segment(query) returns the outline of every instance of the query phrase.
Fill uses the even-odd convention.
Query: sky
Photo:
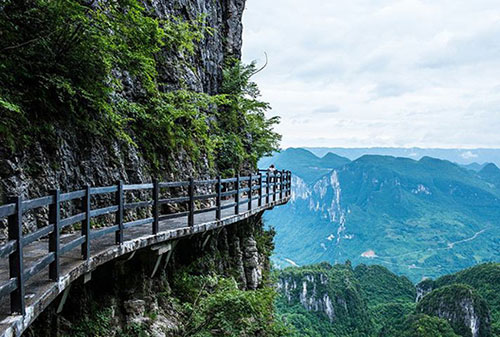
[[[262,92],[262,98],[273,106],[268,116],[280,115],[282,123],[275,129],[283,135],[282,147],[371,147],[376,146],[450,148],[500,148],[500,0],[337,0],[247,0],[244,16],[243,60],[264,65],[266,52],[270,61],[265,69],[254,77]]]

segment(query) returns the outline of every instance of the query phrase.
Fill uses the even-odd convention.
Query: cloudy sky
[[[279,115],[283,119],[277,130],[283,134],[283,147],[298,146],[334,146],[357,147],[380,146],[463,147],[500,147],[500,1],[494,0],[247,0],[244,22],[244,60],[265,63],[264,51],[269,55],[269,66],[254,78],[261,88],[264,99],[271,103],[273,110],[269,115]]]

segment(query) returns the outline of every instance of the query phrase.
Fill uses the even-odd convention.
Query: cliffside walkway
[[[21,197],[12,198],[8,204],[0,206],[0,220],[8,219],[8,241],[0,246],[0,337],[19,336],[54,299],[64,292],[62,297],[66,296],[72,282],[81,277],[88,278],[98,266],[146,247],[164,251],[170,249],[169,241],[214,230],[245,219],[263,211],[289,202],[291,190],[291,171],[277,171],[271,172],[260,170],[259,174],[226,179],[198,180],[191,179],[180,182],[157,182],[145,184],[124,185],[121,181],[117,185],[102,187],[90,187],[77,191],[66,193],[55,190],[48,196],[24,201]],[[28,234],[23,234],[23,222],[35,220],[34,212],[48,212],[48,224]],[[106,222],[111,220],[114,225],[98,228],[99,221]],[[79,213],[67,215],[70,210],[79,209]],[[168,209],[176,209],[177,212],[165,214]],[[65,234],[69,229],[73,229],[72,233]],[[141,218],[136,214],[145,214]]]

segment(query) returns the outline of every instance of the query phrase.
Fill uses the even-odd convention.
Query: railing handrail
[[[252,202],[258,199],[258,207],[262,207],[262,199],[265,198],[267,206],[270,202],[270,197],[275,203],[279,193],[279,201],[291,195],[291,171],[259,170],[257,174],[252,174],[223,179],[219,176],[215,179],[197,180],[190,178],[186,181],[170,182],[160,182],[155,178],[151,183],[131,184],[124,184],[121,180],[115,185],[99,187],[86,186],[84,189],[63,193],[58,189],[52,190],[49,196],[25,200],[20,196],[11,197],[9,203],[0,206],[0,220],[8,218],[8,241],[0,246],[0,259],[9,257],[9,280],[0,285],[0,299],[10,294],[11,313],[25,314],[24,291],[25,293],[25,282],[49,266],[49,279],[57,282],[60,277],[60,256],[80,246],[83,259],[90,261],[92,240],[107,234],[115,233],[117,245],[122,245],[124,240],[124,230],[137,226],[152,225],[152,234],[158,234],[160,221],[187,216],[188,227],[194,226],[194,215],[202,213],[215,211],[215,220],[220,221],[222,217],[222,210],[233,206],[233,204],[222,206],[223,197],[234,196],[235,215],[239,215],[239,205],[248,203],[247,212],[252,211]],[[49,247],[47,255],[43,256],[30,268],[24,271],[23,256],[23,247],[48,236],[49,240]],[[22,233],[23,215],[28,211],[37,209],[43,207],[49,207],[49,220],[47,225],[27,234]],[[81,222],[81,236],[61,246],[60,234],[63,229]],[[124,222],[124,210],[132,210],[152,206],[152,217]],[[91,228],[91,218],[115,213],[115,224],[93,232]],[[80,213],[61,218],[62,203],[82,199],[82,209]],[[91,196],[115,194],[114,205],[92,209]],[[152,193],[151,199],[126,203],[125,193],[130,191],[147,191]],[[187,187],[187,196],[160,199],[161,189]],[[167,203],[187,203],[187,211],[180,211],[176,213],[162,215],[160,206]],[[215,193],[209,191],[203,194],[196,194],[196,186],[206,186],[215,184]],[[215,207],[197,208],[196,201],[215,199]],[[241,194],[247,194],[247,199],[240,200]],[[255,190],[259,196],[254,198]]]

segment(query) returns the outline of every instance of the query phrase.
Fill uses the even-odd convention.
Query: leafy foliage
[[[453,284],[465,284],[475,289],[480,296],[487,302],[491,311],[492,329],[493,336],[500,335],[500,263],[487,263],[485,264],[479,265],[466,269],[454,274],[443,276],[435,280],[427,280],[418,284],[419,288],[437,289],[437,288]]]
[[[232,60],[230,65],[223,71],[224,79],[221,91],[227,100],[220,110],[218,117],[220,128],[225,133],[219,133],[220,144],[217,153],[220,168],[230,175],[235,173],[227,170],[240,168],[245,162],[249,162],[252,167],[256,166],[259,159],[265,155],[270,155],[272,151],[277,150],[281,136],[272,129],[279,121],[279,117],[266,118],[265,111],[270,108],[269,104],[259,100],[260,93],[256,83],[251,81],[251,77],[256,73],[256,63],[245,65],[237,60]]]
[[[307,266],[299,268],[288,268],[280,272],[278,277],[281,281],[281,292],[276,305],[282,320],[297,329],[293,336],[307,336],[311,337],[322,336],[370,336],[373,329],[373,323],[369,316],[367,305],[359,284],[350,265],[331,265],[324,263],[323,264]],[[333,316],[331,322],[325,311],[326,305],[319,303],[324,301],[328,296]],[[303,302],[316,304],[310,304],[317,309],[309,311],[303,306]]]
[[[398,302],[405,303],[413,302],[416,296],[415,287],[410,280],[403,276],[399,277],[391,272],[386,268],[382,266],[374,265],[369,266],[362,264],[354,268],[354,273],[362,288],[368,301],[369,306],[374,306],[382,304]]]
[[[275,291],[268,287],[254,291],[248,291],[240,290],[235,280],[231,278],[225,278],[215,275],[201,276],[191,275],[184,272],[177,277],[174,285],[176,293],[183,294],[181,305],[187,324],[185,328],[184,336],[200,337],[219,336],[283,336],[287,329],[273,318],[273,303],[275,296]]]
[[[402,330],[403,332],[401,337],[459,337],[459,335],[455,334],[453,330],[450,326],[447,321],[439,318],[425,315],[416,315],[408,318]]]
[[[68,129],[86,139],[89,134],[109,141],[118,140],[141,148],[144,155],[158,169],[165,157],[183,148],[196,160],[205,156],[211,162],[225,170],[238,169],[245,163],[255,166],[258,158],[276,148],[279,137],[272,129],[277,122],[276,118],[267,119],[264,113],[270,106],[258,100],[257,85],[249,80],[256,65],[243,65],[238,61],[229,62],[224,74],[223,93],[214,96],[188,90],[184,83],[178,83],[181,89],[166,92],[158,74],[158,69],[164,62],[178,64],[180,68],[192,68],[188,61],[197,51],[197,45],[214,30],[207,26],[203,16],[190,21],[175,16],[162,21],[152,13],[138,0],[108,0],[93,2],[82,0],[2,0],[0,5],[0,127],[2,142],[12,152],[23,150],[36,141],[57,147],[58,129]],[[226,161],[232,156],[236,157],[236,161]]]
[[[490,307],[496,307],[499,303],[495,296],[491,296],[498,284],[496,278],[497,264],[485,264],[451,275],[445,276],[435,281],[425,281],[426,289],[438,288],[429,293],[416,305],[415,300],[415,287],[404,277],[398,277],[383,267],[359,265],[352,271],[350,264],[330,266],[327,262],[322,264],[297,268],[288,268],[278,272],[280,282],[280,294],[276,303],[277,311],[284,323],[295,330],[292,336],[359,336],[394,337],[454,337],[471,335],[470,326],[465,326],[463,319],[466,314],[463,307],[464,303],[470,303],[479,318],[478,324],[480,336],[496,336],[495,330],[489,331],[489,306],[480,294],[490,294]],[[331,298],[334,318],[331,322],[320,305],[315,309],[307,309],[304,304],[324,297],[326,293]],[[476,289],[456,282],[468,280]],[[349,313],[348,318],[342,314],[344,301]],[[442,318],[437,317],[444,314],[448,316]]]
[[[419,303],[416,308],[417,312],[423,313],[436,316],[440,313],[450,313],[449,321],[454,331],[461,336],[468,337],[472,336],[470,329],[461,318],[466,315],[470,315],[464,307],[464,303],[469,303],[474,309],[474,313],[477,314],[480,320],[479,332],[478,336],[483,337],[491,336],[489,324],[490,322],[488,305],[476,292],[473,288],[462,284],[454,284],[441,287],[426,295]]]
[[[86,337],[90,336],[97,337],[106,337],[112,335],[119,337],[144,337],[148,336],[143,326],[137,323],[131,324],[124,329],[124,331],[116,331],[116,318],[113,313],[114,309],[110,306],[102,307],[93,302],[93,309],[88,317],[87,315],[71,327],[71,334],[64,334],[63,337]]]
[[[7,102],[18,107],[18,114],[31,121],[39,121],[30,129],[37,131],[38,126],[60,120],[86,125],[91,131],[104,133],[110,126],[116,132],[122,132],[126,121],[111,102],[111,94],[120,87],[120,81],[110,76],[113,70],[126,69],[140,80],[141,85],[150,92],[154,91],[156,72],[154,54],[160,50],[164,33],[158,21],[144,14],[144,9],[137,0],[116,0],[102,1],[92,5],[86,1],[66,0],[51,1],[39,0],[22,0],[18,1],[5,1],[0,16],[0,30],[2,34],[0,49],[0,96]],[[17,117],[10,113],[11,118]]]

